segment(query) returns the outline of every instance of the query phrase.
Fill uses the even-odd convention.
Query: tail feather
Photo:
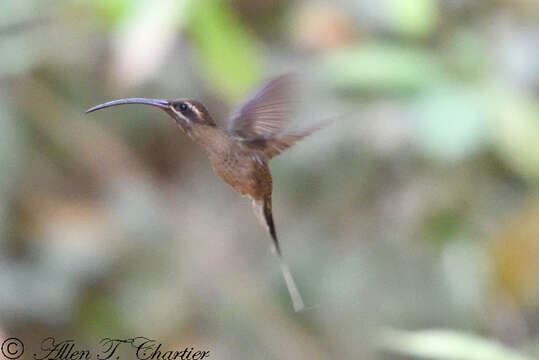
[[[273,219],[272,212],[271,198],[263,200],[263,213],[264,219],[269,231],[272,238],[274,247],[276,252],[279,257],[281,257],[281,251],[278,239],[276,233],[276,231]]]
[[[278,256],[282,273],[285,280],[286,285],[292,301],[293,307],[296,312],[302,311],[305,307],[302,297],[298,289],[294,279],[288,266],[281,256]]]
[[[294,309],[297,312],[304,309],[304,303],[291,272],[287,264],[283,259],[273,219],[272,213],[271,196],[262,201],[254,201],[253,205],[258,216],[261,221],[267,228],[273,240],[273,248],[278,258],[282,274],[292,301]]]

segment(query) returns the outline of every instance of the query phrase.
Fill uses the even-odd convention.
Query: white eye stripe
[[[197,107],[193,106],[193,105],[188,103],[189,106],[192,111],[196,113],[198,118],[200,119],[201,117],[201,113]]]
[[[187,122],[190,122],[190,119],[184,116],[180,111],[176,110],[174,106],[171,106],[170,109],[179,117]]]
[[[190,120],[189,118],[184,116],[183,114],[179,113],[178,115],[187,122],[189,123],[191,122],[191,118]]]
[[[198,107],[188,101],[184,101],[178,106],[186,105],[188,109],[189,110],[195,114],[198,119],[202,119],[203,118],[203,114],[202,113],[198,108]],[[183,112],[175,107],[179,105],[174,105],[170,107],[174,113],[175,113],[181,118],[187,122],[191,122],[195,119],[190,119],[182,113]],[[185,112],[186,110],[182,111]]]

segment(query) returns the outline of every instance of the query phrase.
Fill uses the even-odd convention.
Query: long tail
[[[253,206],[256,214],[264,226],[266,226],[273,240],[272,247],[279,261],[282,274],[292,301],[294,309],[297,312],[304,309],[304,303],[297,287],[295,281],[287,264],[282,257],[281,251],[274,224],[272,213],[272,208],[271,197],[267,197],[266,199],[253,201]]]
[[[269,197],[264,200],[262,205],[263,207],[263,213],[264,221],[272,238],[275,252],[280,257],[282,257],[281,251],[279,243],[277,236],[272,214],[272,206],[271,197]]]

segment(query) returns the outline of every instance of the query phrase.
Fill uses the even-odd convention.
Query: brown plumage
[[[269,160],[293,145],[299,140],[313,133],[319,126],[297,132],[287,132],[285,128],[290,120],[293,106],[292,81],[290,75],[282,75],[271,80],[235,111],[231,118],[228,129],[224,129],[217,127],[210,114],[200,102],[188,99],[170,100],[144,99],[138,98],[117,100],[101,104],[86,111],[90,112],[115,105],[136,103],[151,105],[162,109],[174,119],[181,130],[187,134],[206,151],[214,171],[238,193],[251,198],[255,214],[267,229],[273,241],[273,248],[279,259],[281,268],[296,311],[300,310],[304,307],[303,302],[288,268],[282,258],[272,213],[272,178],[268,164]]]

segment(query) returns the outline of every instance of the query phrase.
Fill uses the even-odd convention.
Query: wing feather
[[[229,126],[229,132],[243,139],[251,139],[259,137],[267,137],[274,136],[282,132],[285,126],[289,123],[292,113],[294,103],[293,98],[293,77],[288,74],[284,74],[272,79],[234,112],[231,118]]]
[[[310,128],[298,131],[287,132],[278,135],[262,136],[255,137],[250,139],[246,139],[242,141],[243,144],[260,153],[267,159],[271,159],[292,146],[297,142],[317,131],[333,123],[334,119],[330,119]]]

